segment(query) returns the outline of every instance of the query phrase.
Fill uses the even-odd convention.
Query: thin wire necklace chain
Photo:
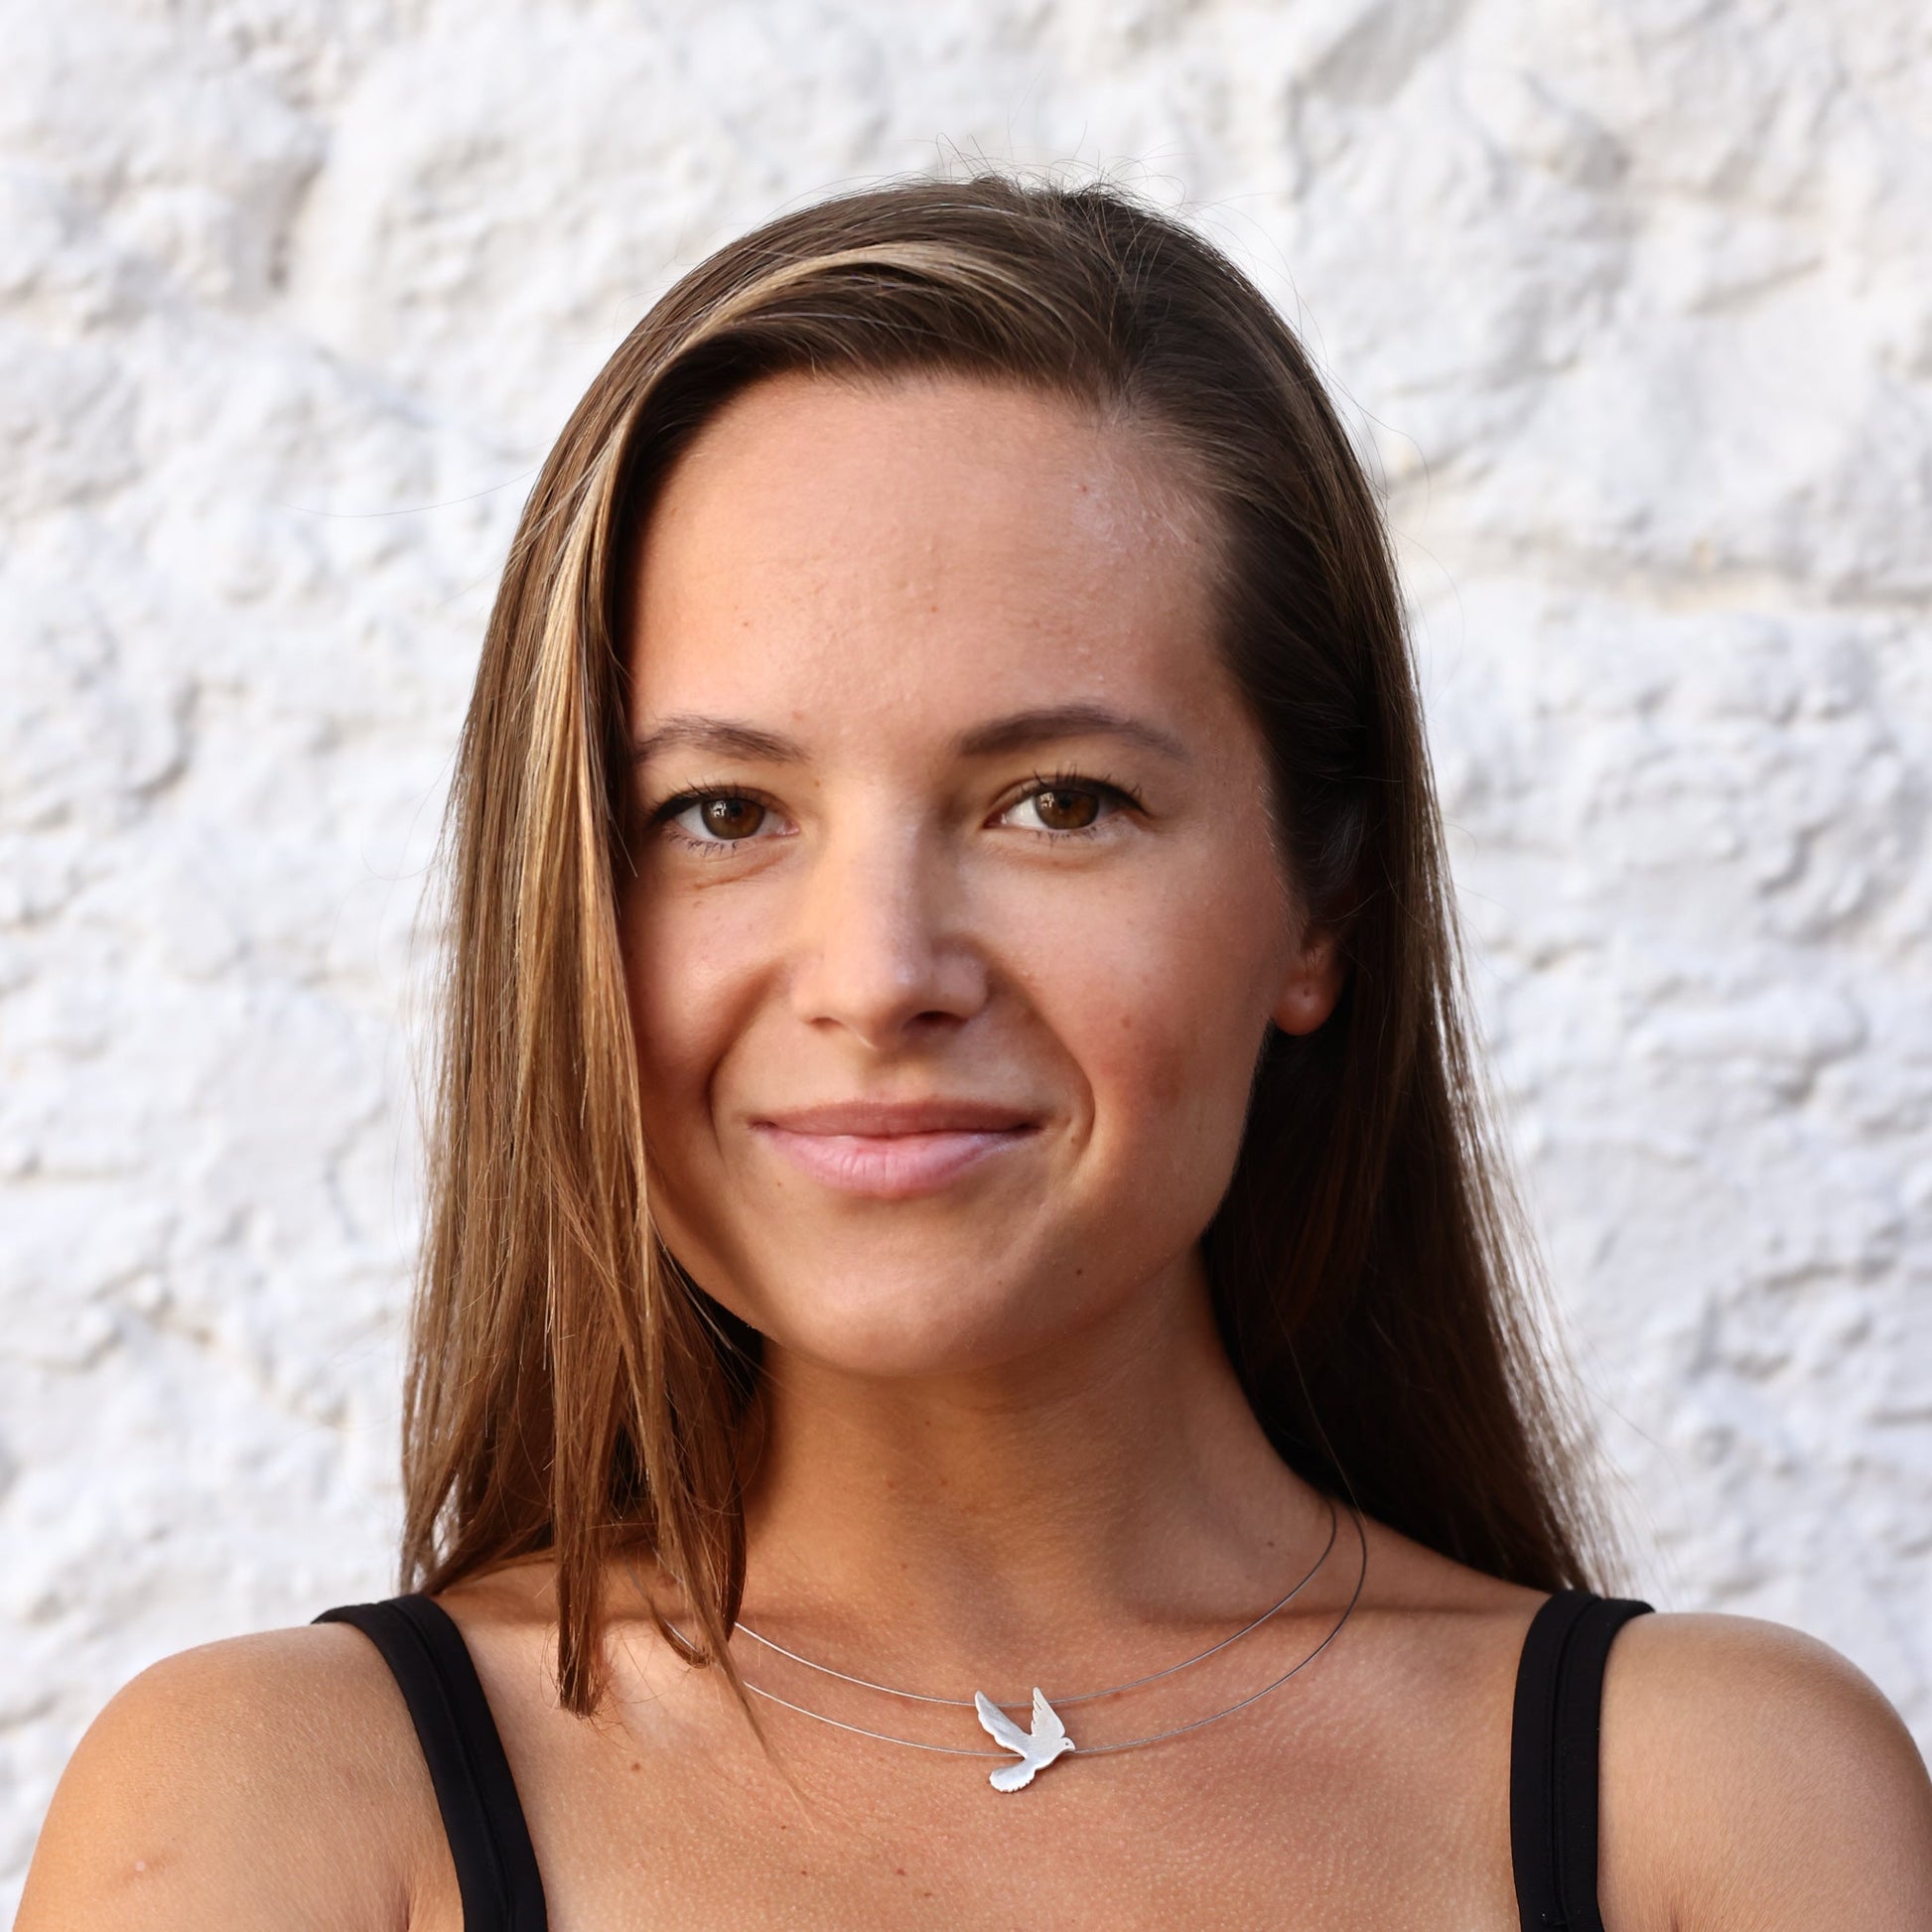
[[[1327,1539],[1311,1568],[1282,1597],[1247,1624],[1198,1653],[1163,1669],[1105,1689],[1066,1697],[1052,1696],[1047,1700],[1057,1709],[1105,1699],[1152,1684],[1202,1663],[1258,1629],[1290,1604],[1321,1570],[1337,1539],[1338,1519],[1334,1501],[1329,1498]],[[876,1693],[917,1703],[970,1710],[976,1708],[973,1698],[955,1699],[897,1688],[860,1677],[810,1659],[767,1638],[741,1620],[736,1625],[736,1630],[770,1651],[812,1671]],[[1028,1709],[1028,1699],[997,1705],[1004,1710]]]
[[[1332,1643],[1355,1611],[1365,1583],[1368,1560],[1366,1531],[1352,1502],[1346,1506],[1359,1543],[1360,1555],[1357,1578],[1350,1595],[1336,1621],[1316,1645],[1287,1671],[1259,1689],[1226,1708],[1183,1725],[1144,1736],[1103,1745],[1079,1746],[1076,1755],[1084,1757],[1113,1754],[1170,1740],[1224,1720],[1277,1691],[1315,1661]],[[745,1689],[781,1707],[835,1728],[874,1740],[940,1754],[1011,1761],[1010,1753],[931,1743],[881,1732],[826,1716],[745,1680]]]

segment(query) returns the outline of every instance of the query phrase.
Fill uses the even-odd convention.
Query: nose
[[[964,1022],[984,1007],[988,989],[984,956],[965,929],[958,870],[920,829],[901,820],[890,828],[856,829],[818,855],[796,931],[789,992],[794,1014],[811,1026],[841,1028],[877,1052],[903,1046],[916,1035]]]

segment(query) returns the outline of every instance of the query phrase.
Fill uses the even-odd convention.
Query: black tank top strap
[[[1611,1642],[1624,1624],[1652,1607],[1640,1601],[1602,1598],[1586,1591],[1559,1591],[1538,1610],[1526,1636],[1516,1681],[1510,1774],[1511,1850],[1523,1932],[1604,1932],[1597,1902],[1598,1763],[1602,1681]],[[507,1759],[475,1667],[454,1620],[429,1598],[417,1595],[328,1610],[315,1621],[351,1623],[375,1645],[401,1690],[430,1771],[459,1882],[466,1932],[546,1932],[547,1917],[540,1874]]]
[[[374,1644],[398,1684],[417,1733],[439,1805],[460,1887],[464,1932],[546,1932],[547,1916],[540,1874],[508,1761],[474,1664],[455,1621],[426,1595],[406,1595],[381,1602],[333,1608],[314,1620],[352,1624]]]
[[[1652,1609],[1648,1603],[1566,1589],[1552,1595],[1533,1618],[1521,1653],[1514,1700],[1510,1784],[1511,1849],[1523,1932],[1604,1932],[1597,1899],[1600,1710],[1603,1678],[1611,1641],[1627,1621]]]

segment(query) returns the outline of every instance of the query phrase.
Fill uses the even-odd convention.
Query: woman
[[[80,1747],[49,1818],[21,1924],[40,1928],[1201,1925],[1719,1928],[1932,1924],[1932,1789],[1897,1718],[1846,1663],[1786,1631],[1589,1598],[1589,1516],[1519,1308],[1497,1171],[1473,1104],[1437,822],[1392,570],[1370,492],[1291,334],[1233,268],[1182,228],[1118,197],[984,181],[892,188],[788,215],[705,262],[652,311],[594,383],[538,480],[492,617],[457,777],[448,1029],[406,1435],[409,1599],[171,1659],[116,1698]]]

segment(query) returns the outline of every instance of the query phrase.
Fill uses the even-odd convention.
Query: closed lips
[[[911,1102],[846,1102],[791,1110],[752,1120],[754,1131],[796,1170],[834,1192],[885,1201],[937,1193],[999,1154],[1029,1142],[1039,1122],[1012,1105],[951,1100]]]
[[[1035,1114],[1006,1104],[955,1100],[929,1100],[914,1102],[843,1102],[818,1105],[755,1116],[752,1124],[800,1135],[889,1138],[919,1134],[1008,1132],[1025,1130],[1037,1124]]]

